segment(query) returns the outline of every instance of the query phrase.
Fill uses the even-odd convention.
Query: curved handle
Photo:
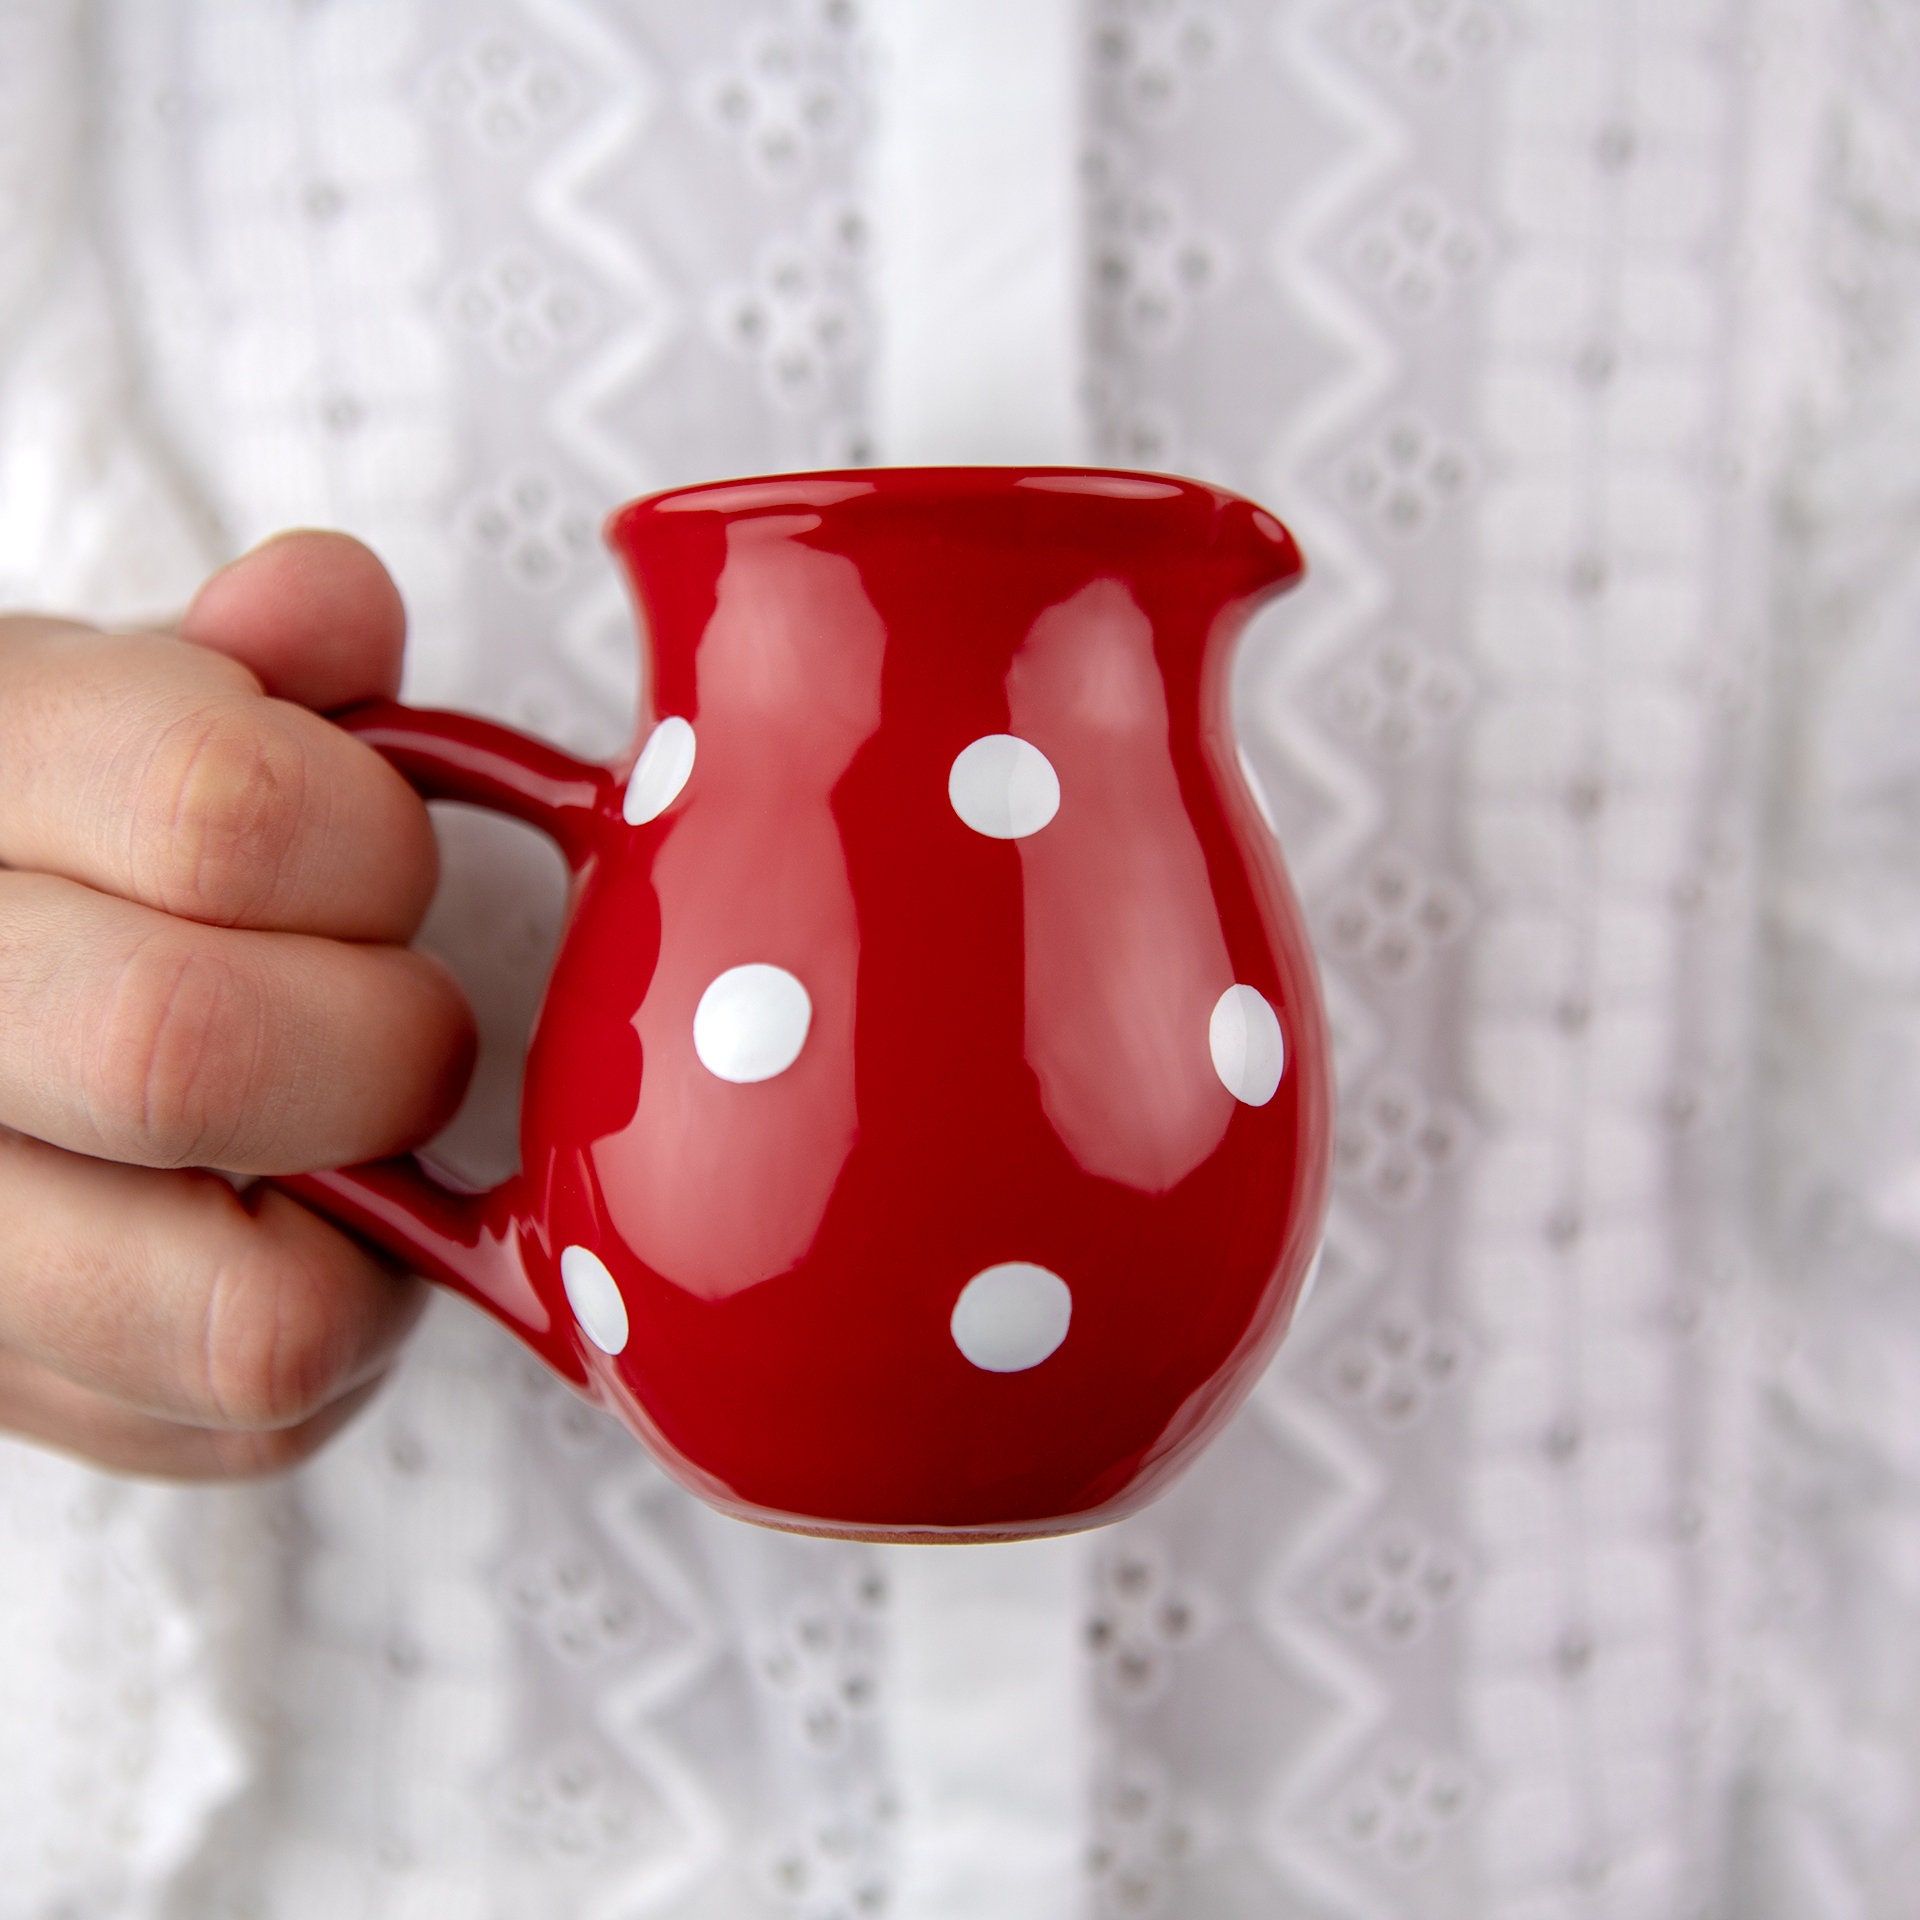
[[[351,1168],[278,1177],[273,1184],[436,1281],[464,1294],[538,1346],[544,1355],[583,1384],[586,1376],[568,1344],[550,1339],[551,1319],[528,1278],[520,1251],[523,1181],[519,1175],[486,1192],[459,1192],[434,1177],[416,1157],[411,1155]],[[512,815],[549,834],[576,876],[590,863],[621,804],[615,775],[508,728],[467,714],[410,708],[384,699],[342,712],[334,721],[381,752],[424,798],[467,802]]]

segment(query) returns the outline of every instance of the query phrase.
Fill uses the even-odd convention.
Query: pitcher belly
[[[984,1140],[930,1181],[903,1183],[898,1156],[869,1136],[849,1159],[815,1248],[790,1272],[717,1300],[633,1265],[623,1275],[633,1326],[618,1377],[625,1412],[640,1415],[668,1466],[703,1496],[752,1518],[895,1537],[1052,1531],[1116,1516],[1147,1498],[1241,1400],[1283,1323],[1312,1246],[1289,1230],[1290,1164],[1283,1129],[1230,1129],[1220,1149],[1172,1193],[1148,1198],[1072,1170],[1033,1140]]]
[[[1305,951],[1225,837],[1181,821],[1208,887],[1197,923],[1135,911],[1136,936],[1172,947],[1173,961],[1112,953],[1108,915],[1048,910],[1052,999],[1113,1006],[1115,965],[1152,980],[1207,964],[1207,992],[1185,992],[1157,1045],[1154,1075],[1110,1075],[1105,1109],[1083,1098],[1062,1125],[1058,1080],[1034,1061],[1033,888],[1014,847],[966,834],[935,860],[908,856],[946,826],[935,809],[862,807],[859,782],[903,790],[879,742],[835,804],[863,824],[842,834],[858,930],[782,951],[798,986],[850,1004],[806,1029],[791,1059],[758,1080],[728,1081],[700,1057],[697,983],[663,969],[653,986],[676,997],[673,1019],[635,1021],[647,1041],[632,1120],[549,1164],[549,1262],[578,1245],[603,1265],[624,1306],[624,1336],[600,1387],[691,1488],[747,1517],[895,1537],[1008,1534],[1090,1524],[1143,1501],[1239,1402],[1281,1330],[1317,1241],[1326,1176],[1324,1049]],[[1136,1104],[1160,1099],[1191,1143],[1193,1114],[1206,1114],[1206,1135],[1168,1179],[1166,1155],[1141,1155],[1159,1117]],[[672,1209],[671,1234],[636,1223],[636,1194]],[[726,891],[730,900],[773,897],[772,873]],[[798,1185],[767,1170],[799,1167]]]

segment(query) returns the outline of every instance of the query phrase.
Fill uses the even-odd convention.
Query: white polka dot
[[[975,740],[956,757],[950,771],[948,786],[950,801],[960,819],[977,833],[997,839],[1019,839],[1038,832],[1052,820],[1060,804],[1060,785],[1052,764],[1037,747],[1012,734],[993,734]]]
[[[1268,1001],[1252,986],[1236,984],[1223,993],[1212,1011],[1209,1026],[1210,1053],[1219,1079],[1237,1101],[1261,1107],[1271,1100],[1281,1080],[1285,1062],[1285,1045],[1279,1021]]]
[[[703,1065],[718,1078],[737,1083],[751,1083],[773,1078],[791,1066],[805,1043],[811,1020],[811,1001],[805,987],[793,974],[773,965],[755,963],[727,969],[710,984],[700,999],[693,1021],[694,1048]]]
[[[1067,1284],[1048,1268],[1027,1262],[1007,1262],[984,1269],[963,1287],[951,1315],[951,1334],[965,1357],[976,1366],[992,1372],[1018,1372],[1036,1366],[1058,1348],[1067,1334],[1073,1300]]]
[[[629,1317],[623,1297],[604,1263],[591,1250],[572,1244],[563,1251],[560,1264],[563,1283],[570,1304],[581,1327],[593,1344],[612,1356],[623,1351],[629,1339]]]
[[[651,732],[630,775],[624,797],[623,816],[628,824],[639,825],[657,818],[678,798],[692,772],[696,750],[694,729],[683,717],[671,716],[659,722]]]

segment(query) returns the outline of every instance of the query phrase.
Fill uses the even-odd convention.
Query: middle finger
[[[308,935],[205,927],[47,875],[0,871],[0,1124],[94,1157],[154,1166],[212,1165],[236,1172],[285,1173],[384,1157],[427,1138],[458,1103],[472,1059],[472,1018],[450,974],[427,956],[397,947],[351,945]]]

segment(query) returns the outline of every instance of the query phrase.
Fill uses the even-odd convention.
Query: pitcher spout
[[[1230,524],[1229,550],[1233,552],[1242,574],[1241,594],[1258,605],[1295,584],[1304,574],[1305,562],[1289,530],[1271,513],[1251,501],[1228,495],[1222,505],[1222,518]]]

